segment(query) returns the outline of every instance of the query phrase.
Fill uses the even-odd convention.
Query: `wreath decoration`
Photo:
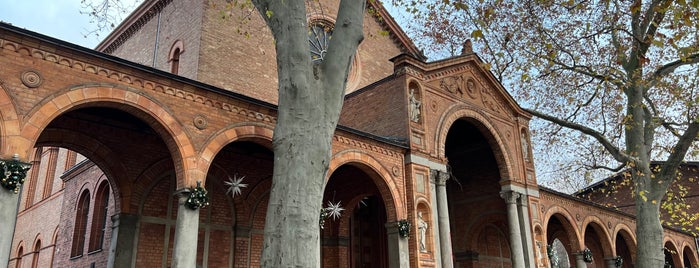
[[[411,226],[407,219],[402,219],[404,220],[400,220],[397,222],[398,230],[400,237],[404,238],[408,238],[410,235],[410,226]]]
[[[615,259],[615,266],[618,267],[622,267],[623,263],[623,258],[621,256],[617,256]]]
[[[582,251],[583,257],[584,262],[589,263],[591,263],[593,260],[593,258],[591,250],[588,248],[586,248]]]
[[[208,192],[201,186],[201,182],[197,180],[197,186],[191,189],[188,198],[185,203],[185,206],[190,209],[195,210],[209,205],[208,196]]]
[[[17,155],[14,155],[12,160],[6,161],[0,161],[0,184],[5,188],[17,194],[21,186],[25,181],[27,171],[30,169],[30,165],[20,162]]]

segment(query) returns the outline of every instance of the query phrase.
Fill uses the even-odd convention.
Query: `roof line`
[[[371,7],[375,8],[378,13],[383,20],[383,21],[387,26],[405,46],[409,53],[413,54],[413,56],[423,61],[427,61],[427,58],[420,49],[419,50],[412,40],[402,29],[395,20],[384,7],[380,0],[367,0]]]
[[[68,42],[52,37],[17,27],[7,23],[0,22],[0,29],[5,31],[24,36],[28,36],[36,39],[40,42],[44,42],[54,46],[82,53],[88,56],[120,65],[139,71],[168,79],[228,97],[276,111],[278,110],[278,106],[273,104],[238,93],[194,80],[133,62]],[[406,144],[401,142],[349,127],[338,124],[336,130],[340,130],[394,146],[402,148],[407,148]],[[1,32],[0,37],[4,37]]]
[[[560,192],[544,186],[539,185],[539,190],[545,192],[576,201],[601,209],[618,214],[632,218],[638,224],[636,220],[637,218],[635,215],[618,210],[587,200],[571,195]],[[675,227],[673,227],[663,224],[662,226],[663,228],[677,232],[691,236],[695,236],[693,234]]]

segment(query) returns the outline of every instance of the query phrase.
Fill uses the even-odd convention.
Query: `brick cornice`
[[[134,73],[130,74],[107,68],[88,62],[74,59],[44,50],[35,48],[4,39],[0,39],[0,49],[8,50],[24,56],[29,56],[49,62],[66,66],[75,70],[97,75],[111,79],[121,84],[125,84],[132,87],[167,95],[202,104],[210,107],[245,116],[252,121],[266,122],[272,124],[276,123],[276,117],[270,113],[262,113],[257,110],[261,109],[250,109],[231,103],[208,97],[205,95],[176,88],[154,81],[145,79]],[[98,86],[101,84],[94,84]]]

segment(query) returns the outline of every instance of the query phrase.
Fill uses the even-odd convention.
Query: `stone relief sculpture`
[[[463,97],[464,92],[463,91],[462,87],[463,81],[463,77],[461,76],[449,76],[451,77],[446,77],[441,80],[440,83],[440,88],[441,88],[446,91],[459,96]]]
[[[419,239],[419,243],[420,251],[423,252],[427,252],[426,245],[426,233],[428,226],[427,222],[423,220],[422,216],[422,212],[418,212],[418,225]]]
[[[529,152],[529,146],[527,136],[525,132],[523,131],[522,131],[520,136],[521,140],[522,151],[523,157],[526,162],[528,162],[530,161]]]
[[[410,102],[410,115],[411,121],[418,123],[420,118],[420,113],[421,101],[418,100],[415,95],[414,88],[412,88],[411,87],[409,96]]]

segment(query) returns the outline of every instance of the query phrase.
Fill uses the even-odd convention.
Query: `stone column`
[[[446,186],[446,182],[450,177],[450,173],[442,171],[430,170],[436,185],[436,192],[438,212],[438,219],[441,259],[443,268],[452,268],[453,266],[452,248],[450,234],[450,227]]]
[[[604,259],[606,268],[617,268],[616,265],[616,257],[605,257]]]
[[[575,264],[576,268],[586,268],[587,266],[586,262],[584,261],[584,257],[582,252],[577,252],[573,253],[573,255],[575,258]]]
[[[519,215],[517,207],[518,199],[520,198],[520,194],[512,191],[504,191],[499,194],[505,200],[507,207],[508,226],[510,238],[509,238],[512,256],[512,268],[525,268],[523,245],[522,242],[522,236],[520,232],[521,229],[519,219]]]
[[[390,223],[386,223],[385,227],[387,231],[388,257],[388,267],[393,268],[410,267],[409,254],[409,250],[408,239],[400,237],[397,222],[392,222]]]
[[[13,236],[16,223],[17,213],[19,198],[19,194],[16,194],[0,186],[0,267],[4,267],[8,266],[12,248]]]
[[[431,208],[431,226],[428,227],[428,231],[432,232],[433,242],[433,250],[434,250],[433,254],[434,260],[436,264],[442,264],[440,244],[441,246],[439,231],[440,233],[440,229],[438,224],[439,220],[439,212],[437,202],[435,181],[432,179],[429,180],[430,190],[430,201],[432,205]],[[430,172],[435,172],[434,170]]]
[[[134,267],[135,255],[137,228],[139,220],[138,215],[122,213],[123,214],[117,214],[112,216],[112,233],[111,237],[107,267],[109,268],[120,267]]]
[[[185,189],[177,191],[176,195],[178,199],[178,210],[176,222],[174,245],[172,260],[172,268],[189,268],[196,267],[196,263],[198,236],[199,213],[199,209],[195,210],[190,209],[185,206],[185,203],[188,198],[190,193],[188,189]]]
[[[536,267],[537,265],[534,252],[534,240],[532,235],[530,218],[529,217],[529,212],[527,194],[521,194],[520,201],[518,205],[518,211],[520,223],[521,232],[522,236],[523,249],[525,253],[525,267]]]

